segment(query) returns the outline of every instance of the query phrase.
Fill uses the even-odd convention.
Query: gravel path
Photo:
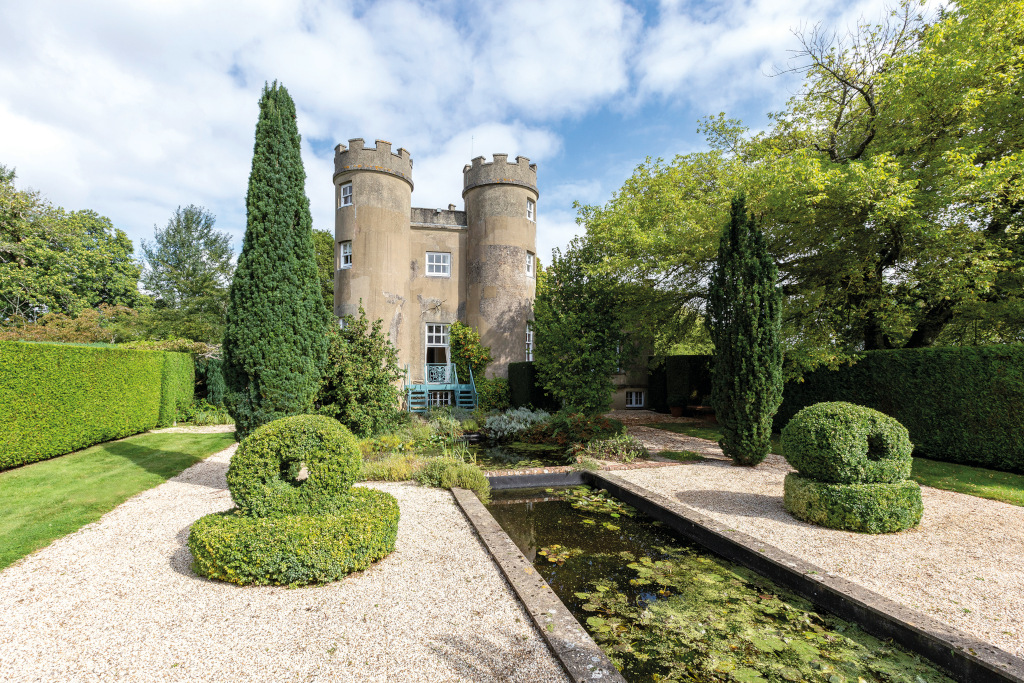
[[[782,503],[783,478],[791,469],[781,456],[771,455],[757,468],[735,467],[721,460],[706,460],[671,468],[617,472],[618,476],[685,504],[702,513],[870,589],[992,643],[1019,657],[1024,657],[1024,508],[958,493],[922,487],[925,511],[920,527],[891,535],[870,535],[826,529],[798,521],[785,512]]]
[[[655,453],[665,450],[678,451],[689,451],[701,454],[705,457],[728,460],[724,455],[718,445],[712,441],[657,428],[636,425],[627,427],[627,432],[638,439],[650,452]]]
[[[374,485],[397,496],[402,513],[396,551],[366,571],[327,586],[292,589],[277,587],[243,588],[197,578],[189,569],[191,558],[185,546],[189,525],[200,516],[231,507],[224,477],[234,446],[192,467],[170,481],[130,499],[103,518],[0,572],[0,678],[7,681],[566,681],[565,676],[448,492],[405,484]]]

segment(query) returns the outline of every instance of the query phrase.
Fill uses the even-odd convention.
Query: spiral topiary
[[[192,525],[188,541],[195,572],[201,576],[246,585],[322,583],[337,580],[351,572],[364,569],[395,549],[400,508],[392,495],[372,489],[351,487],[361,471],[362,462],[357,440],[346,427],[329,417],[305,415],[283,418],[257,428],[241,444],[233,457],[227,475],[230,491],[237,507],[227,512],[207,515]],[[296,478],[304,465],[310,475],[302,482]]]
[[[784,482],[784,508],[797,518],[826,527],[870,533],[889,533],[916,526],[924,513],[919,484],[907,480],[911,471],[913,447],[907,429],[896,420],[872,409],[843,402],[818,403],[803,409],[783,428],[781,444],[784,457],[800,474],[788,474]]]

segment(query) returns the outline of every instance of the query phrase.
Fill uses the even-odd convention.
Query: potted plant
[[[678,393],[670,393],[667,398],[668,399],[668,403],[672,417],[679,417],[683,416],[685,405],[685,396]]]

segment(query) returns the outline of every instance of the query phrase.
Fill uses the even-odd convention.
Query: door
[[[445,324],[427,323],[426,328],[426,383],[452,383],[449,370],[450,354],[448,330],[449,326]]]

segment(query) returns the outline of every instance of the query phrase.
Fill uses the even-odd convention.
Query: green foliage
[[[908,480],[886,483],[837,484],[822,482],[794,473],[786,475],[784,483],[784,508],[799,519],[818,525],[841,530],[876,534],[897,532],[918,525],[923,513],[923,504],[919,486],[916,482]]]
[[[709,288],[707,323],[716,351],[712,371],[712,404],[723,433],[720,443],[723,451],[735,464],[752,466],[761,462],[770,450],[772,419],[782,400],[782,349],[779,338],[781,293],[776,286],[777,268],[766,248],[761,230],[747,211],[744,196],[740,196],[733,201],[730,222],[722,234],[718,257]]]
[[[490,483],[479,467],[456,459],[443,457],[436,457],[428,460],[425,466],[415,474],[416,481],[422,485],[447,489],[454,487],[464,488],[473,491],[482,502],[487,503],[490,499]]]
[[[509,396],[510,406],[514,408],[527,407],[542,409],[550,412],[558,409],[557,403],[547,395],[539,383],[534,362],[533,361],[509,363],[508,368]]]
[[[196,391],[197,398],[203,398],[212,405],[220,407],[224,406],[224,399],[226,387],[223,375],[223,362],[221,358],[205,357],[195,357],[195,367],[197,384]]]
[[[19,191],[14,187],[15,173],[0,164],[0,325],[6,326],[35,321],[45,313],[58,313],[74,318],[87,309],[102,305],[136,307],[149,300],[137,290],[140,268],[133,258],[133,244],[123,231],[114,227],[109,219],[89,210],[70,211],[50,205],[33,192]]]
[[[197,398],[190,407],[179,413],[179,421],[193,425],[200,426],[221,425],[232,424],[232,420],[230,415],[224,407],[212,405],[203,398]]]
[[[64,536],[100,519],[103,515],[138,493],[158,485],[209,456],[234,444],[234,436],[229,433],[200,434],[188,433],[147,433],[98,445],[57,458],[28,465],[0,473],[0,569]]]
[[[679,451],[664,450],[657,452],[658,456],[680,462],[686,462],[701,461],[706,459],[704,456],[696,452],[687,450]]]
[[[569,503],[572,507],[585,513],[598,514],[606,514],[614,518],[624,517],[632,517],[636,515],[636,509],[620,501],[606,491],[586,486],[579,486],[568,489],[557,490],[553,489],[546,489],[547,493],[552,493]]]
[[[256,517],[265,517],[315,513],[332,509],[342,501],[360,475],[362,460],[358,442],[351,432],[335,420],[324,416],[300,415],[280,419],[256,429],[242,441],[232,458],[227,474],[228,487],[240,513]],[[296,479],[303,464],[308,471],[308,478],[301,482]]]
[[[195,377],[194,361],[190,355],[181,353],[165,353],[164,358],[164,364],[162,374],[160,411],[158,421],[158,426],[170,426],[192,405],[194,397]]]
[[[803,409],[783,428],[781,443],[784,457],[800,474],[821,482],[838,484],[895,483],[907,478],[911,471],[913,446],[906,428],[893,418],[870,408],[842,402],[817,403]]]
[[[456,367],[460,382],[468,383],[470,368],[479,390],[487,367],[493,360],[490,353],[490,347],[482,346],[478,331],[455,320],[449,327],[449,338],[451,358]]]
[[[963,493],[1024,507],[1024,475],[1001,472],[963,465],[933,461],[922,458],[914,458],[911,478],[924,486]]]
[[[502,378],[484,378],[475,379],[478,396],[478,407],[484,411],[503,411],[510,408],[510,389],[509,380]]]
[[[424,467],[428,459],[415,453],[388,453],[377,458],[364,460],[361,481],[407,481],[413,479],[417,472]]]
[[[397,383],[403,372],[398,366],[398,351],[392,344],[379,319],[369,324],[364,309],[360,305],[359,317],[345,316],[341,329],[332,329],[329,333],[329,342],[325,380],[317,396],[318,411],[336,419],[361,437],[384,431],[398,423],[401,390]]]
[[[555,249],[544,289],[538,291],[534,306],[535,322],[536,358],[534,362],[539,383],[550,396],[561,404],[591,414],[603,413],[609,409],[615,388],[611,378],[621,362],[616,349],[623,343],[623,329],[616,314],[622,304],[611,277],[595,275],[593,269],[601,262],[602,254],[575,238],[564,254]]]
[[[235,510],[203,517],[193,524],[187,544],[194,560],[193,568],[199,575],[241,585],[290,585],[319,584],[338,580],[351,572],[365,569],[394,550],[398,529],[399,507],[393,496],[373,489],[357,488],[351,490],[331,514],[305,514],[269,517],[249,517]]]
[[[569,411],[560,411],[543,422],[533,425],[522,436],[523,441],[535,443],[545,443],[562,446],[569,446],[573,444],[608,438],[624,433],[626,428],[621,421],[603,416],[588,415]]]
[[[312,234],[316,259],[319,285],[324,304],[328,312],[332,315],[334,311],[335,251],[334,235],[330,232],[314,229]]]
[[[247,228],[230,291],[223,348],[224,376],[227,385],[226,402],[234,418],[240,440],[261,425],[285,416],[311,412],[327,355],[329,316],[323,304],[314,252],[309,203],[304,191],[305,175],[302,164],[294,103],[283,86],[274,83],[263,88],[247,197]]]
[[[191,359],[184,354],[53,344],[0,342],[0,470],[57,456],[98,443],[148,430],[159,424],[162,408],[172,419],[175,405],[192,400]],[[167,358],[170,364],[165,395],[162,391]]]
[[[153,243],[141,242],[141,252],[146,265],[140,283],[156,298],[151,323],[160,337],[179,337],[219,343],[224,336],[224,316],[229,286],[234,269],[229,235],[213,229],[215,217],[204,208],[191,205],[183,208],[179,206],[163,230],[154,226],[155,237]]]
[[[832,370],[821,369],[805,376],[805,382],[788,382],[776,424],[783,425],[804,406],[825,401],[844,401],[874,408],[896,419],[906,427],[915,446],[915,454],[929,459],[969,464],[1001,470],[1024,473],[1024,441],[1019,437],[1024,431],[1024,346],[991,346],[879,351],[866,352],[856,364]]]
[[[712,368],[713,356],[705,355],[673,355],[665,358],[665,377],[666,407],[683,407],[697,405],[708,405],[711,399],[712,383]]]
[[[576,444],[569,450],[569,458],[574,461],[579,461],[584,458],[605,460],[625,463],[629,463],[639,458],[647,459],[650,454],[646,447],[634,436],[625,433],[602,439],[593,440],[585,444]]]
[[[102,304],[96,308],[87,308],[75,317],[59,312],[48,313],[29,323],[19,320],[13,325],[0,328],[0,340],[72,343],[105,343],[110,344],[126,342],[136,339],[145,332],[145,325],[139,312],[127,307]]]

